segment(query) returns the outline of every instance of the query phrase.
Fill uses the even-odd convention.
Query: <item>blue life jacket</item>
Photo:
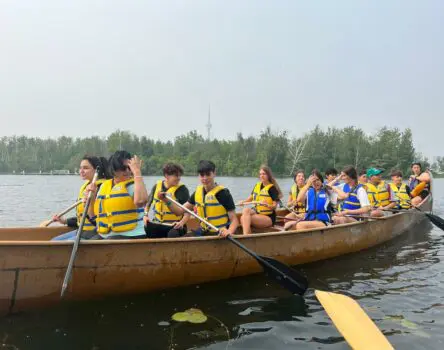
[[[352,188],[347,184],[345,184],[343,190],[345,193],[349,193],[349,197],[345,200],[344,201],[342,206],[342,210],[353,210],[360,209],[361,207],[360,202],[357,196],[357,193],[359,188],[364,187],[360,184],[359,183],[356,187]]]
[[[328,196],[327,192],[322,188],[317,194],[315,190],[312,186],[307,193],[307,213],[304,220],[309,221],[314,221],[316,220],[326,222],[330,222],[330,212]]]

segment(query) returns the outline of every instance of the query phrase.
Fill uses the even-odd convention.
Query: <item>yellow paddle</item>
[[[75,208],[81,203],[82,203],[82,200],[80,200],[78,201],[67,208],[61,212],[56,215],[59,217],[60,217],[64,215],[70,211]],[[47,227],[53,223],[55,221],[52,219],[48,220],[46,220],[40,223],[39,227]]]
[[[393,346],[389,343],[387,339],[356,301],[349,297],[344,295],[325,291],[315,290],[315,294],[340,333],[344,336],[345,339],[352,348],[358,350],[394,350]]]

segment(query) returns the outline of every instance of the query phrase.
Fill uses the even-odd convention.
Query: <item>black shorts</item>
[[[170,226],[164,225],[158,223],[152,222],[148,222],[148,224],[144,227],[147,238],[172,238],[179,237],[183,236],[186,232],[186,227],[185,227],[181,229],[175,229]]]
[[[429,194],[429,190],[426,189],[422,191],[419,193],[419,196],[423,199],[425,199]]]
[[[276,221],[276,212],[274,211],[270,214],[260,214],[258,215],[262,215],[270,217],[271,221],[272,221],[272,225],[275,225]],[[258,214],[256,210],[254,211]]]

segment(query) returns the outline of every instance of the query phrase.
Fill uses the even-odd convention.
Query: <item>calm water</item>
[[[126,296],[94,302],[66,303],[47,310],[14,315],[0,320],[0,349],[220,349],[349,349],[316,299],[310,287],[303,299],[289,294],[278,286],[270,285],[263,275],[249,277],[135,296]],[[425,221],[422,225],[386,244],[363,252],[304,266],[312,288],[327,289],[351,295],[363,306],[397,349],[444,349],[444,266],[441,261],[444,251],[443,232]],[[29,226],[36,225],[55,211],[59,211],[73,202],[80,184],[79,179],[69,176],[0,176],[0,226]],[[198,325],[168,323],[172,314],[191,307],[199,307],[210,317],[206,323]],[[246,198],[256,179],[240,178],[220,178],[219,181],[231,189],[235,200]],[[444,215],[444,180],[435,180],[435,213]],[[288,191],[291,179],[279,181],[284,191]],[[196,184],[196,178],[185,178],[184,182],[192,187]],[[151,187],[156,179],[147,177],[145,182]]]

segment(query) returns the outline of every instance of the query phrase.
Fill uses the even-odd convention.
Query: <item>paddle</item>
[[[56,215],[59,217],[61,217],[70,211],[78,206],[82,201],[80,200],[78,201],[67,208],[61,212]],[[39,227],[47,227],[53,223],[56,222],[52,219],[48,220],[46,220],[40,223]]]
[[[442,230],[444,230],[444,219],[436,215],[422,211],[419,207],[414,206],[415,209],[426,216],[432,223]],[[403,209],[381,209],[379,210],[392,212],[396,213],[400,212],[404,212],[407,210]]]
[[[356,301],[347,296],[335,293],[315,290],[315,294],[319,301],[326,311],[338,330],[353,349],[366,350],[374,350],[372,349],[385,350],[394,349],[387,339]]]
[[[61,298],[63,298],[64,294],[69,283],[71,278],[72,274],[73,267],[77,252],[80,241],[81,235],[88,211],[91,201],[92,196],[92,192],[89,192],[87,198],[79,225],[78,230],[77,228],[76,236],[70,258],[67,269],[65,275],[61,291]],[[98,178],[99,167],[97,167],[91,184],[95,184]]]
[[[230,242],[234,244],[254,258],[262,267],[267,276],[274,280],[292,293],[295,294],[303,295],[308,287],[308,280],[298,272],[285,264],[269,257],[260,256],[229,235],[226,237]],[[216,231],[220,230],[206,220],[168,196],[168,199],[188,213],[205,224],[209,227]]]
[[[283,207],[285,209],[290,213],[299,214],[299,213],[283,204],[282,200],[279,200],[278,202],[282,208]]]
[[[237,203],[236,206],[241,206],[256,205],[261,204],[261,203],[257,201],[253,201],[251,202]]]

